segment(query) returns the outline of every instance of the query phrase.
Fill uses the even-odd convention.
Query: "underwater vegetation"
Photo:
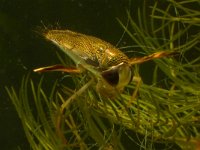
[[[178,55],[153,60],[155,65],[153,65],[152,72],[148,72],[152,78],[151,83],[146,84],[143,80],[139,65],[135,64],[133,68],[134,76],[141,80],[139,83],[134,81],[128,84],[120,95],[114,99],[107,98],[98,94],[95,89],[95,80],[90,77],[87,73],[79,74],[68,74],[66,77],[73,81],[75,88],[69,87],[57,81],[52,85],[51,90],[47,92],[44,85],[45,76],[38,82],[31,78],[32,73],[24,76],[20,90],[13,87],[7,87],[6,89],[14,105],[21,120],[23,127],[31,148],[35,150],[42,149],[50,150],[61,149],[103,149],[108,150],[115,149],[127,149],[125,138],[134,143],[137,140],[133,137],[133,133],[139,140],[138,145],[143,149],[155,149],[154,143],[174,144],[178,145],[181,149],[196,149],[200,148],[200,129],[199,125],[200,121],[200,54],[200,50],[199,46],[200,36],[199,28],[200,24],[200,12],[190,6],[200,5],[198,0],[187,0],[180,2],[176,2],[171,0],[166,2],[167,6],[162,8],[157,1],[150,7],[139,8],[137,17],[134,16],[127,10],[128,24],[118,20],[125,32],[136,44],[136,48],[147,55],[161,51],[176,51]],[[69,59],[65,56],[57,55],[64,66],[70,65]],[[136,52],[130,50],[127,54]],[[149,9],[151,13],[146,13]],[[162,79],[159,78],[162,73]]]

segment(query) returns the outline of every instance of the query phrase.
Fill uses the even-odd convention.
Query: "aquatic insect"
[[[138,58],[129,58],[121,51],[111,44],[96,37],[74,32],[69,30],[49,30],[44,36],[55,44],[76,63],[76,67],[72,68],[65,67],[61,65],[57,65],[44,67],[39,68],[34,70],[34,72],[59,71],[67,72],[72,73],[82,73],[86,71],[90,72],[96,80],[97,84],[96,85],[96,91],[102,95],[108,97],[114,97],[123,91],[124,87],[131,81],[133,76],[131,67],[132,65],[142,63],[150,60],[167,56],[171,55],[175,52],[171,52],[163,51],[154,53],[150,55]]]

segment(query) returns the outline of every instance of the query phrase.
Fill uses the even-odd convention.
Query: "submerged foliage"
[[[141,81],[138,83],[133,81],[127,87],[124,93],[117,100],[112,100],[99,96],[93,89],[95,81],[84,75],[73,78],[76,87],[75,91],[64,85],[61,89],[57,87],[57,81],[53,86],[51,91],[47,94],[43,86],[43,77],[37,85],[29,75],[23,78],[21,87],[18,94],[14,88],[7,88],[8,93],[17,111],[32,149],[49,149],[49,150],[62,149],[127,149],[123,140],[124,136],[131,141],[136,141],[131,135],[136,132],[144,138],[138,144],[145,149],[154,149],[153,142],[171,143],[175,143],[183,149],[194,149],[199,147],[200,143],[199,139],[200,105],[200,56],[198,55],[200,51],[199,46],[200,35],[198,29],[200,22],[200,12],[190,7],[193,5],[199,5],[198,0],[187,0],[180,2],[176,2],[172,0],[166,2],[167,7],[160,6],[158,1],[150,8],[152,14],[149,15],[144,11],[149,9],[138,10],[138,23],[136,23],[134,18],[129,11],[128,14],[129,23],[128,27],[119,21],[126,32],[137,45],[138,49],[144,51],[147,55],[157,51],[170,50],[179,52],[179,56],[155,60],[155,65],[152,73],[152,84],[146,84]],[[140,78],[139,66],[135,66],[134,70],[136,78]],[[159,74],[163,74],[162,82],[159,79]]]

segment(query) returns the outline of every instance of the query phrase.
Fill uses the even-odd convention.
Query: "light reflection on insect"
[[[73,32],[69,30],[50,30],[43,35],[55,44],[66,54],[75,62],[76,66],[75,68],[68,68],[61,65],[57,65],[44,67],[39,68],[34,70],[34,72],[59,71],[67,72],[72,73],[83,73],[84,71],[88,71],[93,75],[97,82],[96,87],[96,91],[102,95],[110,98],[114,97],[123,91],[124,87],[131,81],[133,76],[131,66],[137,64],[157,58],[165,57],[173,54],[175,52],[169,52],[163,51],[154,53],[150,55],[138,58],[129,58],[122,52],[111,44],[100,39],[92,36],[86,35],[79,33]]]

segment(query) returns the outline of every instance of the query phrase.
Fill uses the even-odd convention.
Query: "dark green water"
[[[14,107],[11,102],[5,90],[5,86],[13,86],[18,90],[21,83],[22,77],[35,68],[42,66],[56,64],[58,61],[53,48],[45,41],[37,35],[38,28],[44,28],[45,25],[49,28],[53,28],[68,29],[83,33],[94,35],[110,42],[115,45],[118,41],[122,34],[123,30],[116,20],[116,17],[126,22],[126,10],[129,6],[129,0],[62,0],[58,1],[54,0],[0,0],[0,150],[12,150],[17,149],[18,146],[24,149],[30,149],[23,131],[21,124]],[[138,0],[131,4],[132,13],[137,12],[138,3],[142,1]],[[133,147],[133,145],[127,142],[127,146]],[[52,84],[52,80],[49,84]]]

